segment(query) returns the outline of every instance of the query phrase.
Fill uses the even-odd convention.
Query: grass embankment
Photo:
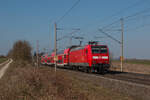
[[[79,91],[82,91],[82,93],[85,93],[87,98],[89,98],[86,100],[133,100],[133,98],[128,96],[124,94],[119,93],[116,91],[112,91],[112,89],[104,88],[99,85],[96,84],[99,84],[95,81],[93,82],[89,82],[89,80],[82,80],[78,78],[73,78],[74,85],[73,87]]]
[[[141,64],[146,65],[150,65],[150,60],[146,60],[138,59],[128,59],[123,61],[125,62],[123,63],[136,64]],[[120,62],[120,60],[114,60],[111,62]]]
[[[8,59],[4,57],[0,57],[0,63],[2,63],[6,61],[7,59],[8,61]]]
[[[56,78],[53,70],[49,70],[48,68],[41,68],[43,67],[37,68],[33,67],[30,65],[26,63],[22,62],[18,63],[12,63],[11,65],[4,76],[2,78],[0,81],[0,100],[56,100],[57,97],[57,100],[64,100],[68,98],[70,98],[70,96],[74,96],[75,93],[74,92],[71,87],[71,83],[69,80],[68,81],[64,75],[58,72]]]
[[[7,71],[0,81],[0,100],[119,100],[130,100],[127,97],[122,95],[115,92],[113,92],[108,89],[103,88],[95,85],[91,83],[88,83],[88,81],[84,81],[77,79],[73,78],[72,75],[59,70],[57,71],[56,76],[53,68],[44,67],[40,67],[36,68],[37,67],[32,67],[31,65],[24,62],[19,62],[21,63],[12,63]]]

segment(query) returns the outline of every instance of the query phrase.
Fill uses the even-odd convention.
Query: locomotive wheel
[[[70,70],[73,70],[74,66],[69,67],[72,69]]]
[[[73,66],[73,70],[76,70],[76,66]]]
[[[85,73],[88,73],[88,68],[86,67],[84,67],[83,70]]]
[[[86,71],[88,73],[92,73],[92,69],[91,68],[87,68]]]
[[[79,71],[79,67],[77,65],[76,70]]]
[[[97,71],[98,73],[103,75],[105,72],[103,67],[101,67],[97,69]]]

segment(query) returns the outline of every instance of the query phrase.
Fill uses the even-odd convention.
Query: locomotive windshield
[[[107,53],[107,46],[92,46],[92,53],[95,53],[93,54],[98,53]]]

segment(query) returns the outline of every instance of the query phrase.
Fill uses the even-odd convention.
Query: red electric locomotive
[[[92,70],[96,71],[100,73],[102,73],[106,70],[108,70],[110,66],[109,63],[109,51],[107,46],[105,45],[98,45],[98,43],[96,42],[89,42],[89,44],[84,46],[79,46],[71,48],[70,49],[69,53],[68,62],[69,62],[68,65],[83,69],[88,72],[91,72]]]

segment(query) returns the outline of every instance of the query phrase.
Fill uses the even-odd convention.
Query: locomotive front
[[[105,45],[91,45],[91,51],[92,55],[91,53],[92,62],[91,63],[93,64],[91,64],[93,68],[94,69],[98,71],[99,72],[104,72],[104,71],[109,69],[110,65],[109,64],[109,51],[107,46]]]

